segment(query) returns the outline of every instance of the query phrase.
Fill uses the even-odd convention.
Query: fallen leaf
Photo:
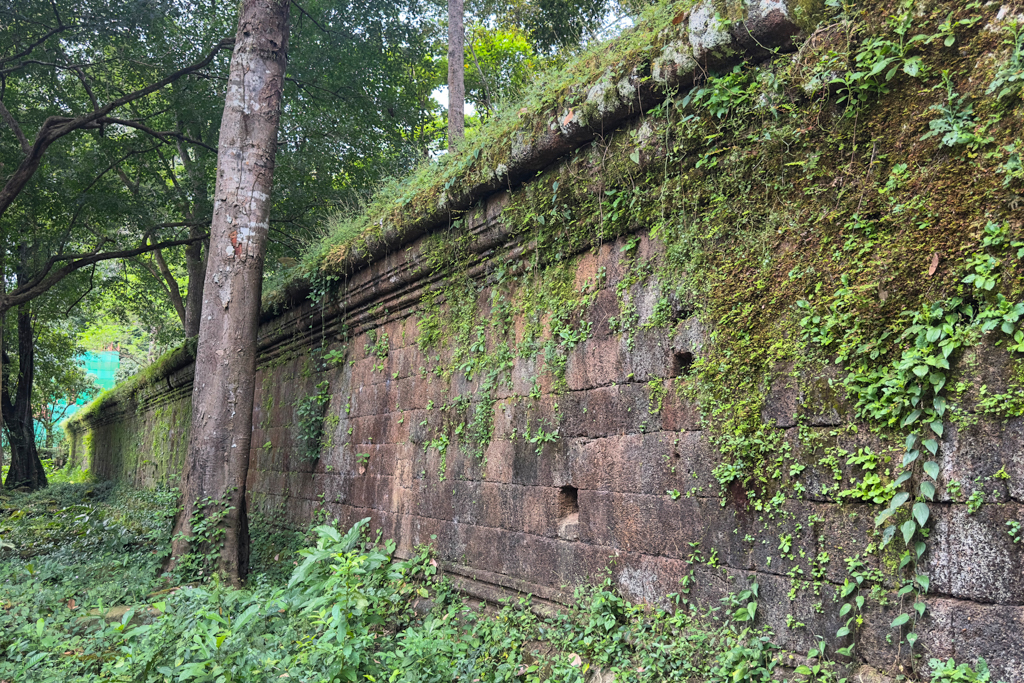
[[[575,653],[571,653],[573,658],[569,661],[571,665],[577,667],[581,666],[582,660],[579,655]]]
[[[562,126],[566,125],[571,121],[572,121],[574,117],[574,113],[572,109],[570,109],[568,114],[563,121]]]
[[[928,275],[931,276],[935,273],[938,267],[939,263],[939,255],[936,251],[933,256],[931,262],[928,272]]]
[[[74,610],[77,608],[76,603],[74,599],[69,599],[68,603],[68,607],[70,610]]]
[[[689,15],[689,11],[684,11],[679,13],[676,17],[673,18],[672,23],[674,25],[678,25],[687,19]]]

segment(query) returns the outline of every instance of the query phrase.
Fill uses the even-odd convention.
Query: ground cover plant
[[[585,681],[595,667],[616,674],[618,681],[764,681],[780,660],[766,630],[756,626],[757,586],[723,600],[723,607],[703,611],[687,601],[687,582],[659,608],[633,605],[615,593],[609,580],[576,592],[577,606],[559,613],[533,611],[527,598],[497,606],[467,600],[451,589],[427,547],[419,548],[410,559],[396,560],[394,543],[368,533],[366,519],[346,531],[325,523],[302,535],[255,523],[254,571],[246,589],[232,589],[210,577],[161,574],[177,497],[176,491],[136,491],[109,483],[57,484],[35,494],[3,494],[0,510],[0,681],[256,681],[289,678],[306,681]],[[814,665],[828,673],[827,660]]]

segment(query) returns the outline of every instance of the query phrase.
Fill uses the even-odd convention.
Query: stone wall
[[[303,526],[322,509],[346,526],[366,516],[407,555],[418,544],[432,544],[450,576],[470,595],[490,600],[521,592],[557,604],[572,604],[574,588],[609,577],[628,599],[663,605],[689,576],[689,597],[707,606],[755,581],[759,587],[759,623],[770,625],[783,649],[805,653],[820,635],[840,647],[842,587],[861,581],[868,599],[852,663],[898,675],[914,656],[889,623],[907,609],[895,542],[881,551],[874,518],[881,508],[844,494],[866,475],[845,456],[867,449],[878,455],[890,481],[902,454],[902,433],[858,419],[845,396],[841,368],[806,346],[764,375],[758,419],[771,437],[758,456],[763,467],[742,480],[723,477],[720,467],[734,462],[711,403],[697,401],[713,373],[705,364],[715,346],[718,322],[698,312],[706,303],[670,296],[648,265],[664,262],[666,245],[641,219],[600,240],[552,254],[510,223],[508,208],[523,194],[551,192],[552,180],[598,176],[611,150],[623,160],[639,139],[638,171],[660,165],[667,146],[639,112],[622,110],[609,147],[550,146],[546,157],[526,154],[522,174],[544,173],[507,190],[478,186],[461,234],[470,236],[456,273],[436,267],[437,237],[452,229],[450,222],[414,231],[353,256],[327,296],[314,298],[307,282],[266,312],[262,327],[248,487],[249,504],[288,525]],[[959,417],[947,424],[939,446],[940,482],[961,482],[960,492],[943,485],[931,507],[927,543],[918,571],[930,578],[917,653],[964,662],[983,655],[1005,683],[1024,682],[1024,545],[1007,532],[1007,522],[1024,520],[1024,419],[999,418],[978,409],[983,396],[1011,392],[1020,359],[1005,352],[993,331],[956,358],[949,384],[959,383]],[[176,482],[187,436],[192,368],[181,353],[141,381],[113,393],[71,425],[75,454],[97,474],[146,486]],[[495,307],[528,299],[531,287],[551,285],[544,268],[557,263],[569,273],[559,281],[579,304],[560,340],[544,314],[534,320],[513,306],[507,316]],[[676,285],[700,292],[700,271],[679,274]],[[480,325],[454,329],[456,308]],[[471,299],[457,300],[449,282],[457,276]]]
[[[745,492],[735,485],[722,496],[713,471],[722,458],[703,431],[698,409],[675,389],[704,343],[704,332],[694,318],[672,334],[650,331],[631,347],[607,323],[618,311],[615,292],[623,270],[625,237],[578,258],[577,279],[581,283],[603,268],[608,276],[585,315],[594,333],[568,356],[565,391],[553,393],[551,373],[537,374],[543,359],[518,359],[493,408],[494,433],[483,462],[459,448],[452,411],[442,409],[457,396],[473,396],[480,380],[444,382],[428,371],[439,359],[418,349],[417,304],[423,279],[396,285],[407,266],[406,254],[394,254],[352,278],[349,292],[390,290],[321,325],[321,309],[309,303],[263,326],[248,490],[252,504],[297,527],[305,524],[322,508],[346,526],[366,516],[407,555],[418,543],[434,545],[448,572],[468,594],[491,600],[518,591],[569,605],[574,587],[603,580],[607,571],[628,598],[662,605],[685,575],[695,576],[691,596],[708,605],[755,578],[760,587],[762,613],[786,649],[807,650],[811,634],[832,634],[842,626],[834,593],[849,578],[844,560],[870,543],[876,507],[836,501],[831,474],[816,467],[823,451],[808,448],[798,432],[807,429],[851,452],[868,444],[881,453],[892,447],[868,432],[839,433],[851,421],[840,397],[826,387],[830,368],[796,378],[786,375],[770,388],[764,418],[778,423],[797,463],[807,466],[805,500],[789,500],[768,520],[745,504]],[[947,499],[935,507],[927,563],[932,595],[921,642],[932,656],[987,657],[1008,683],[1023,680],[1024,554],[1004,531],[1006,521],[1024,519],[1024,421],[1017,418],[950,429],[943,443],[943,476],[969,482],[1004,469],[1011,477],[998,485],[995,500],[974,514]],[[174,483],[184,455],[189,409],[189,365],[155,380],[143,395],[101,411],[76,438],[76,454],[91,436],[91,467],[98,476],[126,479],[140,485]],[[870,664],[885,670],[900,653],[885,639],[897,610],[891,605],[866,612],[859,653]],[[330,385],[323,443],[316,462],[306,459],[297,407],[325,381]],[[344,351],[342,363],[321,372],[310,348]],[[554,442],[536,444],[522,438],[539,420],[559,434]],[[820,581],[791,597],[793,567]],[[424,444],[437,432],[451,435],[445,454]],[[386,358],[374,356],[370,334],[390,339]],[[779,538],[791,536],[795,562],[783,562]],[[635,259],[646,259],[655,247],[643,233]],[[1002,357],[989,364],[965,361],[998,378]],[[786,628],[787,614],[808,626],[797,631]],[[815,563],[822,551],[833,559],[825,567]],[[350,337],[339,336],[343,319],[351,326]],[[797,387],[816,387],[817,395],[802,395]],[[638,285],[637,300],[653,298]]]

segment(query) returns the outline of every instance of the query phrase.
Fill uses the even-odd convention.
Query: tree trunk
[[[188,281],[185,302],[185,313],[184,332],[186,338],[197,337],[199,333],[206,266],[204,251],[206,244],[201,240],[187,246],[184,251]],[[193,222],[212,214],[206,180],[202,165],[190,157],[189,150],[179,144],[179,154],[190,186],[193,199],[188,216]],[[190,237],[202,236],[205,232],[199,225],[193,225],[190,229]],[[203,130],[190,131],[191,136],[197,139],[203,139]],[[183,126],[179,120],[179,129]]]
[[[188,286],[185,299],[184,333],[186,338],[199,336],[206,266],[203,254],[203,242],[199,241],[187,246],[185,250],[186,267],[188,276]]]
[[[5,322],[6,315],[5,312],[0,311],[0,393],[2,393],[3,384],[3,357]],[[6,290],[6,274],[2,252],[4,249],[4,242],[0,235],[0,300],[2,300]],[[3,416],[2,403],[0,403],[0,473],[2,473],[4,458],[3,440],[4,422]]]
[[[248,569],[248,533],[245,494],[251,437],[256,358],[256,340],[261,301],[262,270],[268,229],[271,188],[289,33],[289,2],[285,0],[243,0],[220,132],[216,188],[195,369],[191,433],[182,482],[183,508],[175,523],[175,535],[182,534],[172,545],[171,569],[193,544],[218,552],[217,572],[237,586]],[[216,542],[224,546],[210,549],[206,539],[193,538],[193,519],[218,517]]]
[[[464,138],[464,105],[465,101],[464,68],[464,41],[463,0],[448,0],[448,85],[449,95],[448,118],[448,138],[449,152],[454,152]]]
[[[17,324],[18,332],[18,381],[13,402],[6,386],[0,394],[0,407],[7,430],[11,449],[9,470],[5,484],[8,489],[26,486],[33,490],[47,486],[48,482],[36,448],[31,399],[34,369],[34,343],[29,306],[24,304],[18,308]]]

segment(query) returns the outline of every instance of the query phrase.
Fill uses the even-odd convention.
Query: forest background
[[[216,167],[217,139],[236,19],[234,7],[168,0],[100,0],[83,4],[61,0],[6,1],[0,8],[0,172],[6,179],[0,194],[0,326],[4,450],[44,448],[44,462],[56,452],[63,412],[52,407],[93,397],[99,390],[77,360],[85,350],[119,350],[118,381],[135,373],[197,331]],[[448,146],[443,88],[447,75],[446,6],[433,0],[358,3],[310,0],[292,6],[292,33],[280,128],[265,279],[278,280],[340,220],[353,215],[386,179],[403,175],[417,164],[433,164]],[[625,27],[642,7],[609,0],[477,0],[466,4],[465,74],[469,139],[482,122],[510,103],[538,70],[556,67],[589,41]]]

